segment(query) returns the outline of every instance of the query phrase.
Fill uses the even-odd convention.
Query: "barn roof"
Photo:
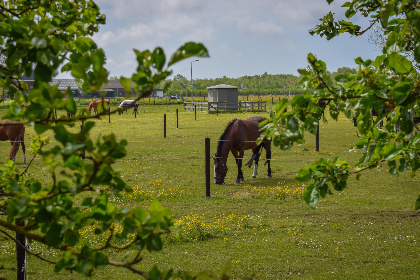
[[[123,87],[120,82],[119,80],[109,80],[107,84],[104,86],[107,88],[120,88],[122,89]]]
[[[238,89],[238,87],[237,86],[233,86],[224,84],[218,84],[220,85],[210,86],[212,87],[207,87],[207,89],[232,89],[234,88]]]
[[[58,85],[58,89],[61,90],[66,90],[70,87],[71,90],[78,90],[80,91],[81,89],[77,84],[74,79],[53,79],[50,85]]]

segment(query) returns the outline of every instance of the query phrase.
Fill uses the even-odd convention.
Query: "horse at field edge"
[[[138,101],[134,100],[125,100],[121,102],[119,106],[120,110],[118,112],[119,115],[123,114],[123,110],[125,109],[128,114],[127,109],[130,108],[134,108],[133,111],[133,113],[137,113],[138,108],[139,104]]]
[[[24,163],[26,163],[26,159],[24,139],[25,130],[25,126],[15,121],[4,120],[0,122],[0,141],[10,141],[12,146],[9,155],[9,159],[15,161],[16,155],[19,149],[19,145],[21,145],[24,156]]]
[[[98,112],[98,111],[97,107],[100,106],[101,102],[104,102],[108,104],[108,109],[109,107],[110,100],[106,99],[102,100],[98,100],[94,99],[96,100],[91,101],[88,107],[88,110],[90,113],[93,107],[93,114],[97,114]]]
[[[246,120],[235,119],[230,122],[223,133],[220,137],[218,142],[216,155],[213,157],[214,163],[214,184],[224,184],[224,180],[228,170],[227,165],[226,165],[229,152],[235,157],[238,170],[237,178],[235,182],[237,184],[244,180],[242,169],[242,161],[244,154],[244,150],[253,149],[253,155],[246,165],[246,166],[251,167],[253,161],[255,163],[252,178],[256,178],[258,171],[258,165],[261,147],[264,147],[266,151],[266,165],[268,165],[267,174],[267,178],[271,178],[271,169],[270,165],[271,155],[271,140],[264,139],[259,146],[256,141],[261,134],[260,126],[258,125],[266,118],[256,116],[245,119]]]

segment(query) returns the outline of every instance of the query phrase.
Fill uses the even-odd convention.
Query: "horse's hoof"
[[[251,178],[256,178],[256,176],[252,175]]]
[[[267,178],[272,178],[272,176],[271,175],[267,175]]]
[[[243,178],[241,178],[240,181],[245,181],[245,179]]]
[[[236,179],[235,184],[240,184],[241,183],[238,179],[237,181]]]

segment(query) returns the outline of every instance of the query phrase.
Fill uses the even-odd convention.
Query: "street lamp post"
[[[191,100],[193,103],[193,85],[192,70],[192,63],[200,60],[197,60],[199,59],[192,61],[191,64]]]

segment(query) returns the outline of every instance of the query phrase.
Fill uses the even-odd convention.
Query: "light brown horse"
[[[251,117],[244,120],[235,119],[229,123],[219,140],[215,157],[213,157],[214,161],[214,184],[223,184],[228,170],[226,163],[230,151],[235,157],[238,169],[238,175],[235,183],[239,184],[244,179],[242,171],[242,161],[245,150],[252,149],[253,153],[251,160],[246,165],[250,167],[253,161],[255,162],[252,178],[256,178],[258,171],[258,164],[261,148],[264,147],[266,151],[266,163],[268,166],[267,177],[271,179],[271,169],[270,165],[271,155],[271,141],[265,140],[258,146],[256,142],[261,133],[259,123],[266,119],[263,117]]]
[[[15,161],[16,155],[19,149],[19,144],[21,144],[24,156],[24,163],[26,163],[26,159],[24,139],[25,130],[25,126],[19,123],[14,121],[4,120],[5,121],[0,121],[0,141],[5,141],[10,140],[12,147],[10,151],[9,158],[11,160]]]
[[[97,114],[98,112],[98,108],[97,110],[98,105],[102,102],[104,102],[108,104],[108,109],[109,107],[110,100],[106,99],[102,100],[95,100],[97,99],[94,100],[90,103],[88,107],[88,110],[90,113],[93,107],[93,114]]]

